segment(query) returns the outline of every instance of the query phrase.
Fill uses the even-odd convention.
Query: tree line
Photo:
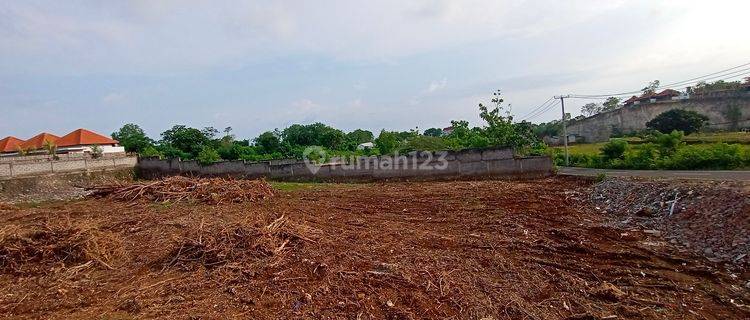
[[[370,131],[361,129],[346,132],[322,123],[304,124],[294,124],[282,130],[265,131],[253,139],[239,139],[232,133],[233,129],[229,126],[221,131],[213,127],[194,128],[183,125],[176,125],[160,134],[159,139],[152,139],[136,124],[126,124],[111,135],[129,152],[136,153],[143,157],[151,157],[195,159],[204,164],[225,160],[239,160],[256,161],[287,158],[302,158],[305,148],[312,146],[323,148],[328,154],[340,156],[359,155],[383,155],[408,152],[418,150],[422,151],[492,147],[501,146],[513,147],[520,154],[541,154],[546,152],[546,145],[535,135],[533,125],[528,122],[513,123],[513,118],[504,106],[504,101],[499,90],[493,93],[490,105],[479,103],[479,115],[484,122],[482,126],[470,126],[468,121],[462,120],[451,121],[451,130],[444,132],[439,128],[430,128],[421,133],[417,130],[399,131],[381,130],[377,136]],[[373,147],[357,147],[366,142],[373,142]]]

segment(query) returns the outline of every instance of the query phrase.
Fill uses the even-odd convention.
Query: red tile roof
[[[676,96],[680,95],[680,92],[676,90],[671,89],[667,89],[662,91],[657,94],[653,95],[653,97],[667,97]]]
[[[17,138],[12,136],[7,137],[0,140],[0,152],[14,152],[18,151],[19,147],[20,144],[24,142],[23,140]]]
[[[20,148],[29,150],[42,149],[44,146],[45,142],[49,141],[50,142],[55,143],[59,137],[45,132],[43,132],[27,140],[20,144]]]
[[[638,100],[638,97],[637,96],[633,96],[623,102],[625,104],[633,103],[634,102]]]
[[[101,145],[116,144],[119,142],[110,138],[85,129],[78,129],[58,139],[56,143],[58,147],[64,147],[82,145]]]

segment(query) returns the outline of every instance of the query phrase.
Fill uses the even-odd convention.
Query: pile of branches
[[[0,273],[23,274],[45,273],[50,271],[51,266],[67,267],[78,264],[78,268],[85,268],[96,265],[112,269],[115,262],[124,256],[122,241],[117,235],[100,229],[97,225],[91,223],[84,225],[73,225],[67,220],[61,219],[46,222],[42,225],[24,229],[11,225],[0,229]]]
[[[194,178],[175,176],[159,180],[133,184],[100,186],[89,188],[90,196],[99,197],[109,197],[120,201],[131,202],[143,199],[158,202],[178,202],[182,201],[197,202],[212,204],[233,203],[248,201],[252,202],[268,198],[274,195],[274,189],[264,180],[248,180],[217,178]]]
[[[316,243],[316,240],[306,237],[314,234],[316,230],[308,227],[293,224],[283,215],[264,227],[260,227],[256,225],[240,224],[232,226],[222,226],[218,225],[210,226],[204,229],[203,220],[194,236],[185,238],[179,245],[170,252],[162,262],[163,266],[162,271],[175,266],[182,270],[193,270],[197,265],[210,269],[230,264],[235,268],[242,266],[247,267],[260,267],[266,264],[272,264],[271,260],[280,259],[284,252],[294,250],[304,242]]]

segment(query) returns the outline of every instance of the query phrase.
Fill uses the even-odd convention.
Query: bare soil
[[[0,206],[0,316],[19,318],[96,318],[115,319],[148,318],[205,319],[233,318],[268,319],[308,318],[321,319],[418,319],[422,318],[507,319],[750,319],[750,289],[746,287],[750,274],[744,269],[728,271],[724,266],[680,250],[661,237],[632,228],[622,229],[612,222],[616,217],[597,210],[591,201],[592,181],[567,178],[550,178],[545,180],[350,184],[328,185],[277,192],[274,197],[262,201],[224,204],[125,202],[105,198],[29,206]]]

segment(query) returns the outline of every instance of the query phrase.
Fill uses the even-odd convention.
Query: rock
[[[705,248],[703,251],[705,255],[709,256],[713,256],[714,253],[712,248],[708,247],[710,248]]]
[[[387,306],[390,307],[394,307],[395,304],[390,300],[389,299],[386,303]]]
[[[745,285],[745,288],[750,289],[750,281],[747,281]]]
[[[614,301],[618,301],[622,299],[626,294],[625,292],[614,285],[607,282],[602,282],[598,287],[594,289],[592,293],[596,296],[602,298],[606,300]]]
[[[643,231],[644,233],[649,234],[655,236],[661,236],[662,232],[657,230],[649,229]]]

